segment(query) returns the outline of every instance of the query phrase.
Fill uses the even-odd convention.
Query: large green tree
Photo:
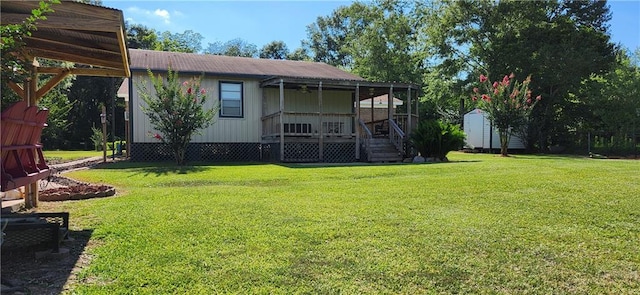
[[[172,33],[169,31],[164,32],[158,36],[158,40],[155,45],[155,50],[166,51],[178,52],[197,53],[201,51],[202,47],[201,43],[204,38],[200,33],[195,32],[192,30],[187,30],[182,33]]]
[[[265,45],[264,45],[260,51],[259,56],[260,58],[269,59],[286,59],[289,54],[288,46],[282,41],[273,41]]]
[[[348,6],[339,7],[331,15],[317,18],[316,22],[307,27],[308,39],[304,42],[312,54],[314,60],[341,67],[370,80],[387,81],[412,82],[417,83],[421,81],[424,68],[424,62],[423,53],[418,50],[416,28],[418,20],[415,16],[415,7],[414,3],[403,1],[386,0],[370,2],[355,2]]]
[[[579,129],[606,138],[605,144],[609,151],[639,152],[640,150],[633,151],[633,143],[637,143],[640,133],[640,64],[634,63],[634,59],[640,58],[640,48],[635,53],[630,55],[624,50],[617,51],[615,66],[612,71],[604,74],[594,74],[582,82],[580,89],[570,96],[578,102],[580,109],[586,111],[581,120]]]
[[[158,36],[156,31],[152,29],[142,25],[138,24],[133,24],[125,23],[126,28],[127,40],[127,47],[134,49],[141,49],[154,50],[157,46],[158,40]]]
[[[420,5],[420,17],[426,25],[421,27],[424,49],[435,63],[434,67],[451,79],[466,80],[468,89],[473,78],[481,74],[496,76],[514,73],[519,80],[531,74],[533,78],[531,85],[535,93],[541,93],[544,98],[532,113],[533,119],[529,134],[532,143],[536,142],[539,148],[544,149],[553,144],[563,144],[562,140],[568,138],[566,133],[574,128],[574,103],[568,99],[569,93],[577,88],[583,80],[593,74],[606,73],[613,60],[613,46],[609,41],[606,23],[611,18],[605,1],[499,1],[478,0],[474,1],[445,1]]]
[[[257,57],[258,53],[258,50],[256,45],[248,42],[240,38],[236,38],[226,42],[222,42],[218,41],[213,43],[209,43],[207,48],[203,51],[208,54],[244,57]]]

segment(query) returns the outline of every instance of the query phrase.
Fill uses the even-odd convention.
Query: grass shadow
[[[60,254],[47,254],[41,257],[36,257],[35,253],[44,249],[38,246],[16,249],[2,250],[1,276],[2,280],[2,294],[59,294],[63,292],[66,284],[70,277],[74,276],[77,271],[76,267],[81,267],[87,263],[87,259],[83,259],[83,254],[91,238],[93,230],[91,229],[76,231],[69,231],[70,240],[62,242],[61,249],[69,249],[68,253]]]
[[[397,162],[387,163],[377,163],[361,162],[339,163],[324,163],[320,162],[308,163],[273,163],[282,167],[298,169],[303,168],[316,168],[339,167],[370,167],[393,166],[403,166],[424,165],[447,164],[462,163],[483,162],[480,160],[454,160],[456,161],[438,162],[412,163],[401,163]]]
[[[171,174],[185,174],[201,172],[212,169],[237,166],[250,166],[271,164],[272,163],[256,162],[189,162],[187,165],[179,166],[173,162],[141,162],[119,161],[121,162],[99,164],[92,167],[91,169],[100,169],[115,170],[126,169],[137,172],[133,174],[143,174],[146,176],[152,175],[159,176],[165,176]]]

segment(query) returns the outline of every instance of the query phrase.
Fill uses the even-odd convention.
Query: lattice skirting
[[[185,156],[185,160],[189,162],[194,161],[223,162],[250,162],[261,161],[261,149],[262,145],[259,143],[191,143],[188,147]],[[142,162],[174,161],[173,155],[170,149],[165,145],[161,143],[131,143],[131,161]]]
[[[255,162],[259,161],[272,162],[280,162],[280,143],[265,144],[257,143],[191,143],[188,148],[185,157],[188,162],[194,161],[215,162]],[[284,162],[320,162],[336,163],[355,162],[355,143],[324,143],[324,158],[321,162],[318,143],[293,142],[285,143],[285,157]],[[138,162],[150,162],[173,161],[173,155],[170,149],[166,145],[159,143],[131,143],[131,160]]]
[[[324,143],[324,162],[333,163],[343,163],[354,162],[356,161],[355,154],[356,147],[355,143]]]

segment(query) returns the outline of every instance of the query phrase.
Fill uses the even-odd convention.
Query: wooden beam
[[[120,48],[116,41],[116,35],[114,32],[113,37],[105,37],[98,39],[88,34],[82,34],[87,36],[87,39],[77,37],[78,33],[70,33],[75,37],[69,37],[69,35],[64,35],[58,36],[52,35],[41,35],[39,36],[33,35],[24,39],[27,47],[34,47],[46,49],[51,48],[55,48],[57,51],[70,53],[81,52],[88,52],[94,54],[113,55],[120,54]],[[65,32],[60,33],[64,34]]]
[[[122,21],[122,11],[93,5],[90,5],[69,1],[61,1],[61,3],[51,5],[51,8],[55,10],[55,13],[65,15],[70,19],[98,18],[107,20],[118,21]],[[39,3],[35,1],[13,1],[4,3],[1,5],[7,7],[7,10],[14,11],[23,11],[30,14],[31,10],[39,7]],[[4,10],[3,15],[4,17]]]
[[[48,67],[44,67],[39,69],[39,74],[58,74],[64,71],[68,71],[70,75],[85,76],[89,76],[112,77],[123,77],[123,70],[110,69],[102,68],[62,68]]]
[[[120,54],[122,59],[122,63],[125,74],[125,77],[130,77],[131,75],[129,64],[128,50],[127,48],[126,41],[126,37],[123,32],[124,32],[124,28],[120,27],[120,28],[117,32],[118,44],[119,42],[120,48]]]
[[[19,85],[14,82],[10,81],[8,81],[7,85],[21,98],[26,101],[25,90]]]
[[[281,78],[279,88],[279,99],[280,123],[279,129],[280,137],[280,162],[284,161],[285,142],[284,137],[284,82]]]
[[[405,132],[407,135],[410,135],[412,127],[412,113],[411,94],[411,87],[410,87],[408,88],[407,89],[407,121],[406,125]]]
[[[57,85],[65,78],[69,75],[69,71],[62,71],[62,72],[53,77],[44,85],[37,90],[36,95],[36,99],[38,100],[47,93],[54,87]]]
[[[355,156],[356,160],[360,160],[360,131],[359,133],[360,127],[359,123],[360,119],[360,98],[359,100],[360,92],[360,87],[358,82],[356,85],[354,99],[356,115],[355,124],[356,148],[355,152]],[[373,103],[372,106],[373,108]]]
[[[119,23],[115,21],[97,18],[75,18],[64,16],[57,16],[55,13],[47,15],[47,19],[38,21],[37,25],[38,29],[50,28],[51,29],[65,29],[81,31],[116,32],[119,28]],[[21,23],[30,16],[30,14],[12,13],[2,13],[2,19],[1,21],[2,25],[13,24],[17,24]]]
[[[322,123],[323,123],[323,101],[322,90],[323,84],[321,80],[319,83],[318,81],[318,100],[319,112],[318,119],[319,123],[318,128],[320,129],[319,136],[319,160],[322,162],[324,159],[323,155],[324,139],[324,131]]]
[[[73,62],[82,64],[98,66],[116,69],[122,69],[122,64],[119,56],[115,54],[107,56],[108,55],[92,54],[85,52],[77,52],[77,54],[70,52],[62,52],[58,50],[37,48],[29,48],[30,53],[34,56],[56,60]]]
[[[70,74],[81,76],[90,76],[113,77],[122,77],[127,74],[124,70],[119,69],[117,70],[113,69],[95,68],[74,68],[70,70]]]
[[[388,117],[389,139],[392,140],[394,139],[392,138],[393,132],[391,132],[392,125],[391,127],[390,121],[393,120],[393,98],[394,94],[393,91],[394,87],[393,84],[391,84],[389,89],[388,98]],[[372,100],[372,104],[373,106],[373,102]]]

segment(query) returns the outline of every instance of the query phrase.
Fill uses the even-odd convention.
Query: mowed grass
[[[68,151],[52,150],[43,151],[43,154],[46,159],[50,161],[52,160],[60,162],[66,162],[86,158],[101,156],[103,155],[102,151]],[[110,151],[107,155],[111,155]]]
[[[72,291],[79,294],[212,294],[216,293],[267,294],[431,294],[435,293],[578,294],[637,294],[640,290],[640,161],[543,156],[518,156],[503,158],[494,155],[451,153],[451,163],[382,165],[361,164],[341,166],[264,164],[192,166],[180,169],[169,164],[117,163],[103,168],[72,172],[69,176],[86,181],[115,185],[119,193],[116,197],[60,203],[58,208],[71,212],[72,229],[92,229],[91,264],[80,272]]]

